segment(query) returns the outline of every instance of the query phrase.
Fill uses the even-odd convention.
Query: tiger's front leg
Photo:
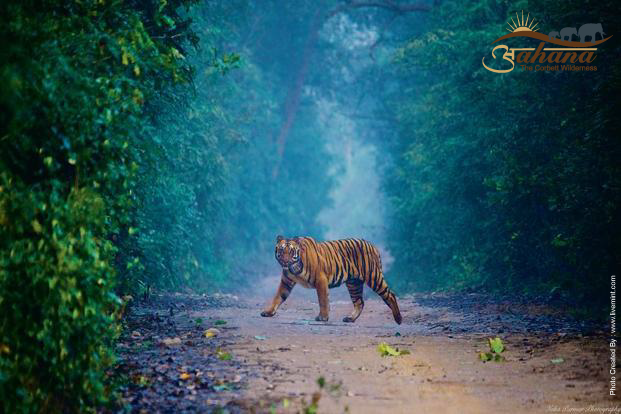
[[[283,270],[283,272],[280,283],[275,296],[272,301],[269,307],[261,313],[261,316],[266,317],[273,317],[280,305],[286,300],[294,286],[296,282],[289,278]]]
[[[320,274],[315,283],[320,309],[319,315],[314,319],[317,321],[328,321],[329,317],[329,295],[328,278],[324,274]]]

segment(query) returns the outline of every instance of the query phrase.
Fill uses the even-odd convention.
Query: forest
[[[621,255],[621,134],[618,110],[621,93],[621,51],[615,30],[621,18],[616,1],[585,1],[295,0],[142,0],[4,1],[0,4],[0,327],[0,397],[7,412],[73,412],[119,410],[118,378],[110,372],[119,360],[118,342],[127,335],[126,308],[133,302],[170,292],[253,295],[266,276],[280,274],[273,256],[276,236],[309,236],[322,240],[351,237],[368,239],[381,248],[387,282],[399,296],[417,293],[515,295],[565,303],[573,317],[596,321],[608,319],[611,275],[618,274]],[[507,33],[504,27],[522,11],[537,18],[543,33],[589,22],[600,23],[611,39],[597,47],[596,71],[529,71],[518,68],[507,74],[490,73],[480,62],[491,59],[492,42]]]

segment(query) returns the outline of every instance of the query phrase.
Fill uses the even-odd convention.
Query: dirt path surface
[[[126,321],[127,329],[119,344],[120,360],[115,373],[123,379],[122,393],[132,410],[138,412],[232,412],[407,413],[502,413],[601,412],[595,409],[620,406],[619,400],[609,396],[610,356],[607,338],[600,329],[565,317],[562,311],[529,301],[493,299],[478,295],[423,295],[403,297],[398,300],[405,320],[401,326],[395,324],[388,308],[373,294],[367,299],[363,313],[355,324],[344,323],[340,320],[352,310],[344,295],[333,295],[329,323],[314,322],[319,307],[308,293],[295,298],[295,291],[274,318],[263,318],[258,315],[269,297],[246,299],[234,296],[174,295],[155,297],[145,303],[134,305]],[[479,352],[488,351],[487,338],[499,336],[505,344],[504,362],[481,362]],[[383,342],[411,352],[406,355],[381,357],[377,348]],[[205,337],[205,330],[215,327],[215,336]]]

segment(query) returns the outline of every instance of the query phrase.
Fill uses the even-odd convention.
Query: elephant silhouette
[[[549,33],[549,40],[550,40],[559,36],[559,32],[555,31],[553,31]]]
[[[578,34],[576,28],[573,28],[567,27],[560,30],[560,37],[562,41],[564,41],[566,36],[568,41],[572,41],[572,35],[574,35],[578,36]]]
[[[603,40],[605,34],[602,27],[601,23],[593,24],[595,23],[589,23],[581,26],[579,30],[580,43],[585,43],[587,37],[590,37],[592,43],[596,43],[596,34],[599,33]]]

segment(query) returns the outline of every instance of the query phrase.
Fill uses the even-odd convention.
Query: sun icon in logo
[[[535,32],[539,30],[534,28],[539,24],[538,21],[535,25],[535,18],[533,18],[529,25],[529,19],[530,13],[524,21],[523,10],[522,9],[522,15],[521,19],[516,11],[516,15],[517,23],[511,18],[513,25],[509,22],[507,22],[510,28],[505,29],[513,33],[513,32],[530,31]]]

